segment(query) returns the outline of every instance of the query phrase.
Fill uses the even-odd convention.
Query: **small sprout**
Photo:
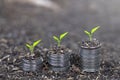
[[[96,26],[98,27],[93,27],[95,28],[91,29],[91,31],[89,32],[85,30],[84,32],[88,35],[90,41],[94,40],[93,39],[93,35],[100,27],[101,26]]]
[[[58,48],[61,44],[61,42],[64,37],[69,33],[67,32],[64,33],[59,36],[60,37],[53,36],[53,39],[57,42]]]
[[[36,40],[38,41],[33,42],[33,44],[31,45],[27,43],[26,46],[30,51],[32,56],[33,53],[34,55],[34,50],[37,45],[42,41],[40,40]]]

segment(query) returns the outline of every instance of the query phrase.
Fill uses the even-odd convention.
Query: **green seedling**
[[[63,39],[68,33],[69,32],[66,32],[62,34],[58,37],[54,36],[53,35],[53,39],[57,42],[58,48],[61,44],[61,42]]]
[[[94,40],[93,39],[93,35],[100,27],[101,26],[96,26],[98,27],[94,27],[93,30],[92,28],[90,32],[85,30],[84,32],[88,35],[90,41]]]
[[[33,53],[34,55],[34,50],[37,45],[42,41],[40,40],[36,40],[38,41],[33,42],[33,44],[28,44],[27,42],[26,46],[29,50],[32,56]]]

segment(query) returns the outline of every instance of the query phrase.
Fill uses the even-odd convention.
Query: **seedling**
[[[90,41],[94,40],[93,39],[93,35],[100,27],[101,26],[96,26],[98,27],[94,27],[93,30],[92,28],[90,32],[85,30],[84,32],[88,35]]]
[[[34,53],[34,50],[37,45],[42,41],[40,40],[36,40],[38,41],[33,42],[33,44],[28,44],[27,42],[26,46],[29,50],[31,55],[35,54]]]
[[[53,35],[53,39],[57,42],[58,48],[61,44],[61,42],[63,39],[68,33],[69,32],[66,32],[62,34],[58,37],[54,36]]]

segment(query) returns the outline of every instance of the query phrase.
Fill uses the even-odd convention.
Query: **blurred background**
[[[120,0],[0,0],[0,38],[4,38],[10,40],[14,40],[13,42],[11,41],[11,44],[22,45],[26,42],[31,40],[31,41],[39,39],[39,38],[43,40],[43,45],[48,47],[50,45],[54,43],[54,41],[52,38],[53,35],[58,35],[64,32],[68,31],[69,33],[69,37],[65,38],[66,42],[64,40],[63,43],[64,43],[71,47],[76,49],[77,47],[77,43],[87,38],[83,31],[85,30],[89,30],[94,27],[98,25],[102,27],[95,33],[95,37],[100,40],[100,41],[106,43],[110,43],[119,46],[120,40],[119,33],[120,35],[120,8],[119,10],[120,4]]]

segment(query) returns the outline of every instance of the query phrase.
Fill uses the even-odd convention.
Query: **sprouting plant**
[[[58,48],[61,44],[61,42],[64,37],[69,33],[67,32],[64,33],[59,36],[60,37],[53,36],[53,39],[57,42]]]
[[[33,44],[30,44],[26,43],[26,46],[29,50],[32,56],[33,53],[34,55],[34,50],[37,45],[42,41],[40,40],[36,40],[38,41],[33,42]]]
[[[84,32],[88,35],[90,41],[94,40],[93,39],[93,35],[100,27],[101,26],[96,26],[98,27],[93,27],[95,28],[91,29],[91,31],[89,32],[85,30]]]

